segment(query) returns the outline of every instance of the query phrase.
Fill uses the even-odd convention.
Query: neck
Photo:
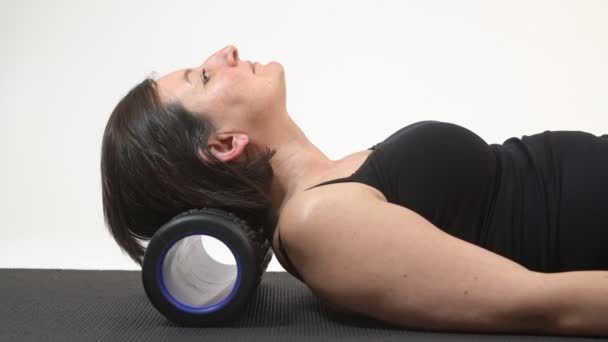
[[[289,115],[286,113],[277,117],[281,118],[274,121],[270,124],[266,123],[264,131],[260,132],[261,142],[266,146],[277,151],[271,161],[274,175],[271,186],[272,207],[271,211],[274,218],[278,219],[284,205],[293,195],[314,185],[325,174],[338,162],[329,159],[326,155],[309,140]]]

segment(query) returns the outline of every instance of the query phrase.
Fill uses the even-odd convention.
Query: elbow
[[[544,334],[554,332],[557,321],[556,313],[553,307],[553,302],[546,273],[532,272],[533,277],[532,280],[521,286],[520,291],[516,291],[514,297],[510,298],[509,302],[505,302],[503,306],[506,309],[495,324],[502,325],[511,332],[522,333]]]
[[[467,332],[494,333],[515,333],[530,334],[545,333],[553,331],[554,323],[550,316],[545,311],[521,310],[508,312],[497,307],[493,309],[476,311],[473,310],[457,313],[452,312],[449,318],[446,316],[440,318],[438,317],[433,325],[437,330]]]
[[[448,328],[463,331],[473,331],[493,333],[509,333],[542,334],[555,332],[555,328],[558,323],[550,291],[548,287],[546,273],[535,273],[526,282],[522,282],[518,289],[511,291],[506,295],[484,302],[482,306],[470,306],[470,310],[462,310],[463,312],[456,312],[452,309],[443,313],[443,317]],[[477,307],[477,311],[472,308]]]

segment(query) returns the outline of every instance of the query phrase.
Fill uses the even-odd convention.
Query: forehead
[[[162,76],[156,80],[157,87],[162,101],[165,102],[173,101],[181,99],[185,96],[190,87],[184,78],[185,69],[181,69],[169,73]]]

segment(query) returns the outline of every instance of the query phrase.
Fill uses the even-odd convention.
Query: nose
[[[238,62],[239,58],[238,53],[238,49],[233,45],[228,45],[222,50],[225,50],[225,55],[227,59],[231,65],[236,65]]]
[[[238,53],[238,49],[233,45],[228,45],[218,51],[213,55],[213,59],[217,59],[225,63],[230,66],[235,66],[237,65],[239,60]]]

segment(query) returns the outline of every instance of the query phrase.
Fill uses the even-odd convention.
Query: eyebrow
[[[192,84],[189,78],[189,75],[192,70],[193,69],[188,68],[188,70],[187,68],[183,74],[184,79],[187,83]]]

